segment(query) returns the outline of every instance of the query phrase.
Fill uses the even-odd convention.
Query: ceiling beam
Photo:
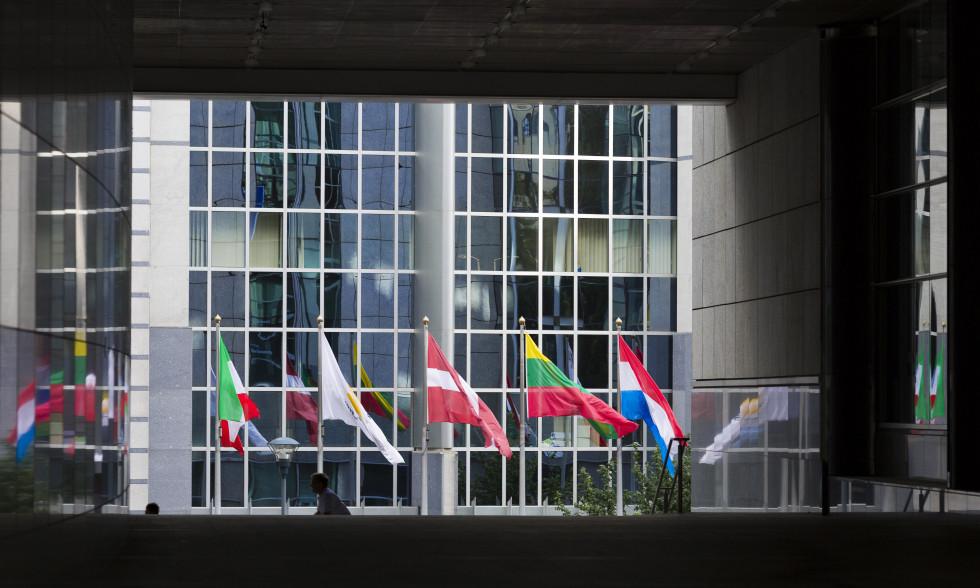
[[[736,74],[639,74],[440,71],[400,71],[161,68],[137,67],[134,71],[134,92],[140,96],[232,96],[303,97],[315,99],[346,98],[432,102],[542,101],[550,104],[595,102],[604,103],[664,102],[714,104],[732,103],[736,96]]]

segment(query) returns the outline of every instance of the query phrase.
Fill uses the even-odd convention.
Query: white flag
[[[321,352],[320,363],[322,387],[322,395],[321,402],[323,419],[331,419],[340,420],[352,426],[358,427],[378,448],[391,465],[404,463],[404,459],[387,440],[383,432],[367,413],[345,380],[336,359],[324,335],[321,335]]]

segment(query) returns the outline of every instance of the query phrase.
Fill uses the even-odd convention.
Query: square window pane
[[[288,206],[292,208],[315,209],[320,209],[320,192],[321,173],[320,156],[315,153],[288,154],[288,163],[286,191]]]
[[[320,273],[308,272],[288,272],[287,279],[286,317],[288,328],[317,328],[316,318],[319,314]]]
[[[250,286],[250,327],[281,327],[283,316],[283,294],[282,273],[252,273],[249,278]]]
[[[245,207],[245,154],[241,152],[226,152],[214,151],[212,155],[211,182],[211,189],[212,205],[218,207]]]
[[[384,156],[364,155],[362,159],[362,177],[361,181],[362,191],[361,195],[363,208],[378,210],[393,210],[395,199],[395,158],[391,156]]]
[[[578,151],[579,155],[594,156],[609,156],[609,106],[589,106],[583,105],[579,107],[579,136]]]
[[[212,232],[211,265],[218,267],[243,267],[245,259],[245,213],[238,211],[214,211],[212,215]]]
[[[362,267],[366,269],[393,269],[395,260],[394,226],[395,220],[395,215],[363,214],[361,218],[362,223],[361,244],[362,255],[361,260]]]
[[[320,264],[320,233],[319,214],[305,214],[289,213],[287,217],[287,266],[291,268],[318,268]]]
[[[250,267],[282,267],[282,250],[283,246],[282,231],[282,213],[250,212]]]
[[[328,269],[358,269],[357,242],[357,216],[353,214],[327,213],[324,217],[324,247],[323,268]]]
[[[353,155],[327,154],[325,158],[324,199],[324,207],[328,209],[356,209],[358,200],[358,167],[357,156]]]
[[[394,151],[395,145],[395,105],[391,103],[363,103],[362,108],[362,130],[363,150],[368,151]]]
[[[325,328],[351,328],[356,327],[357,274],[348,273],[325,273],[323,277],[323,294],[324,298],[323,315]]]
[[[358,103],[325,103],[325,149],[330,150],[356,150],[358,146]]]

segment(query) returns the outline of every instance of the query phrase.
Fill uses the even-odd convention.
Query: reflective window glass
[[[471,336],[470,355],[470,377],[469,382],[473,388],[494,388],[498,389],[503,385],[502,368],[502,335],[496,334],[475,334]]]
[[[415,105],[411,103],[400,103],[398,107],[399,129],[398,133],[399,141],[399,150],[404,151],[415,151]]]
[[[289,122],[288,144],[290,149],[320,149],[321,107],[321,102],[288,102]]]
[[[636,331],[643,330],[643,289],[644,281],[642,277],[613,277],[612,282],[613,308],[613,317],[623,319],[623,330]]]
[[[573,212],[574,194],[574,162],[570,160],[543,160],[542,169],[542,186],[543,190],[542,201],[544,212],[568,213]]]
[[[362,108],[362,149],[366,151],[393,151],[395,147],[395,105],[391,103],[363,103]]]
[[[189,155],[190,160],[189,179],[189,206],[207,206],[208,200],[208,153],[203,151],[191,151]]]
[[[322,316],[324,320],[324,328],[351,328],[356,326],[357,309],[356,305],[357,297],[357,274],[345,273],[324,273],[323,278],[323,295],[324,299]]]
[[[366,274],[361,274],[361,328],[394,328],[394,312],[395,278],[394,274]]]
[[[676,245],[677,235],[676,220],[664,219],[652,219],[647,221],[648,231],[648,273],[657,274],[676,274]]]
[[[536,271],[538,267],[538,219],[534,217],[510,217],[508,229],[510,235],[509,242],[507,267],[508,271]]]
[[[249,386],[277,387],[282,385],[281,359],[282,347],[282,332],[251,331],[249,335]]]
[[[211,265],[221,267],[244,267],[245,257],[245,213],[238,211],[214,211],[212,215],[212,230]]]
[[[644,127],[643,121],[645,107],[636,105],[614,105],[613,110],[614,125],[613,132],[613,155],[639,158],[643,156]]]
[[[643,215],[643,163],[639,161],[614,161],[613,166],[613,199],[612,210],[613,214],[632,215]]]
[[[543,153],[549,155],[574,155],[574,126],[575,110],[573,106],[561,106],[545,105],[543,109]]]
[[[395,158],[391,156],[378,156],[364,155],[362,159],[361,186],[362,208],[378,210],[393,210],[395,201]]]
[[[219,147],[245,148],[246,103],[242,101],[212,101],[212,134],[213,146]]]
[[[613,271],[624,273],[643,273],[643,251],[644,221],[640,219],[613,219]]]
[[[472,212],[501,212],[503,200],[503,160],[496,158],[471,158],[471,181],[470,206]]]
[[[609,156],[609,106],[593,106],[581,105],[579,109],[579,129],[578,154],[589,156]]]
[[[330,150],[356,150],[358,146],[358,105],[354,103],[325,103],[325,149]]]
[[[403,329],[409,329],[413,328],[414,322],[414,304],[415,278],[414,274],[398,274],[398,328]]]
[[[586,214],[609,214],[609,194],[608,161],[579,161],[578,166],[578,212]]]
[[[250,302],[250,327],[281,327],[283,316],[283,294],[282,273],[252,273],[249,278],[250,284],[249,298]]]
[[[524,159],[512,159],[508,162],[511,168],[508,177],[508,211],[513,212],[538,212],[538,170],[539,164],[538,160]]]
[[[578,277],[578,302],[579,328],[586,330],[604,330],[609,328],[609,295],[608,291],[609,279],[604,277]]]
[[[222,317],[221,327],[240,327],[245,326],[245,305],[246,291],[245,276],[243,272],[217,271],[211,273],[211,314],[208,325],[213,326],[211,320],[215,314]]]
[[[357,246],[358,242],[357,231],[357,216],[353,214],[328,213],[323,215],[324,219],[323,239],[324,245],[323,267],[334,269],[357,269],[358,265]]]
[[[361,218],[362,223],[361,232],[361,248],[362,252],[361,267],[368,269],[393,269],[395,260],[394,223],[395,215],[365,214]]]
[[[470,282],[470,297],[471,329],[500,329],[503,325],[502,276],[473,275]]]
[[[294,328],[317,328],[316,318],[319,314],[319,308],[320,274],[305,272],[289,272],[286,277],[287,290],[286,311],[287,327]]]
[[[409,270],[414,269],[414,254],[415,236],[414,232],[415,222],[415,215],[398,215],[398,239],[399,243],[398,252],[398,268],[403,270],[407,269]]]
[[[508,124],[510,133],[508,148],[508,153],[515,154],[537,154],[539,149],[538,144],[538,106],[530,104],[510,104],[507,109],[509,116]]]
[[[500,105],[472,104],[472,133],[471,140],[473,153],[503,153],[503,107]]]
[[[414,156],[398,156],[398,205],[400,210],[414,210],[415,206],[415,193],[414,189],[415,179],[415,160]]]
[[[507,276],[507,316],[508,328],[519,328],[519,319],[524,316],[527,329],[538,329],[538,303],[539,299],[538,280],[537,276],[525,276]]]
[[[324,207],[330,209],[357,209],[358,178],[357,157],[352,155],[326,154],[325,159],[324,196]]]
[[[498,217],[489,217],[473,216],[471,220],[471,235],[469,269],[476,271],[498,271],[503,269],[502,256],[502,219]]]
[[[252,147],[260,149],[274,149],[283,147],[284,123],[284,104],[280,102],[251,102],[253,136]]]
[[[250,195],[250,202],[252,206],[259,208],[277,208],[282,206],[284,190],[283,184],[284,180],[283,155],[279,153],[256,152],[251,155],[252,162],[251,166]],[[295,164],[295,154],[290,154],[291,163]]]
[[[287,168],[286,197],[288,206],[292,208],[320,209],[320,189],[321,175],[320,158],[318,154],[302,153],[300,154],[288,154],[287,159]]]
[[[677,156],[675,139],[677,127],[677,110],[675,106],[665,105],[650,105],[648,111],[650,129],[649,138],[650,136],[649,157],[656,157],[673,158]]]
[[[608,221],[604,219],[582,218],[578,220],[578,267],[584,272],[608,272],[609,241],[608,236]]]
[[[218,207],[245,207],[245,154],[241,152],[222,152],[216,151],[211,154],[212,158],[211,177],[211,191],[212,205]]]
[[[210,105],[208,101],[200,101],[192,100],[190,103],[190,147],[208,147],[208,126]]]
[[[282,267],[283,234],[282,213],[256,212],[249,213],[250,221],[250,267]]]
[[[647,304],[648,312],[647,331],[676,331],[676,278],[648,278],[648,299]]]
[[[287,266],[291,268],[320,268],[320,233],[319,214],[307,214],[288,213],[287,218]]]

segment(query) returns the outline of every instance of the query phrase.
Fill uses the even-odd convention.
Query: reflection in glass
[[[245,259],[245,213],[238,211],[213,211],[212,216],[212,230],[211,265],[219,267],[243,267]]]
[[[284,123],[283,125],[284,107],[283,102],[251,102],[252,112],[252,124],[253,134],[252,147],[260,149],[274,149],[283,147]]]
[[[639,161],[614,161],[613,166],[613,214],[638,215],[643,214],[643,163]]]
[[[470,294],[471,329],[498,329],[502,327],[502,276],[475,275],[471,277]]]
[[[468,160],[464,157],[455,157],[454,187],[455,199],[455,210],[458,212],[466,212],[468,200],[467,194],[468,186]]]
[[[249,386],[277,387],[282,385],[281,367],[282,337],[282,332],[260,332],[252,331],[249,335]]]
[[[352,214],[330,213],[324,215],[324,247],[323,268],[328,269],[357,269],[357,216]]]
[[[455,319],[454,324],[456,329],[467,329],[467,324],[466,322],[468,303],[466,283],[467,285],[467,277],[464,275],[456,275],[454,278],[454,290],[453,294],[454,304],[454,311]]]
[[[400,210],[414,210],[415,206],[414,194],[415,174],[415,158],[412,156],[398,156],[398,206]]]
[[[414,239],[415,215],[398,215],[398,269],[409,270],[414,269],[415,252],[414,243]]]
[[[394,328],[394,274],[361,274],[361,328]]]
[[[287,217],[287,266],[291,268],[318,268],[320,264],[320,227],[318,214],[307,214],[289,213]]]
[[[361,266],[366,269],[394,269],[395,256],[394,231],[394,215],[368,214],[363,214],[361,218],[362,225],[361,244],[362,253]]]
[[[536,154],[538,150],[538,106],[530,104],[511,104],[507,110],[509,115],[510,140],[508,146],[508,153],[515,154]]]
[[[643,157],[643,123],[644,107],[637,105],[613,105],[614,126],[613,131],[613,155],[638,158]]]
[[[605,277],[578,277],[578,298],[579,328],[587,330],[604,330],[609,328],[609,296],[608,291],[609,279]]]
[[[503,204],[502,194],[503,190],[503,159],[478,158],[474,157],[471,161],[471,179],[470,208],[472,212],[501,212]]]
[[[648,107],[650,147],[648,156],[655,157],[673,158],[677,156],[675,139],[677,127],[677,106],[665,105],[652,105]]]
[[[543,106],[543,153],[549,155],[574,155],[574,106]]]
[[[324,299],[323,310],[324,328],[347,328],[356,326],[356,297],[357,283],[356,274],[346,273],[325,273],[323,277],[323,293]]]
[[[278,208],[282,206],[284,189],[283,188],[284,173],[283,164],[283,155],[280,153],[252,152],[250,201],[251,206],[258,208]],[[295,165],[296,154],[289,154],[289,161],[291,165]]]
[[[573,212],[574,194],[574,162],[570,160],[544,160],[542,181],[543,187],[542,203],[544,212],[568,213]]]
[[[393,210],[395,199],[395,158],[391,156],[385,156],[363,155],[362,160],[362,172],[361,195],[363,208],[377,210]]]
[[[676,278],[648,278],[648,322],[646,331],[676,331]]]
[[[583,386],[596,396],[608,403],[608,394],[599,391],[610,388],[609,379],[609,360],[610,356],[609,337],[605,335],[579,335],[575,368],[576,375]],[[592,428],[586,424],[586,428]]]
[[[609,106],[595,106],[579,105],[579,136],[578,155],[605,156],[609,155]]]
[[[363,143],[362,149],[366,151],[395,151],[395,105],[391,103],[362,103],[362,139]]]
[[[252,273],[249,278],[250,284],[250,327],[282,327],[282,322],[283,290],[281,273]]]
[[[358,103],[325,103],[325,121],[326,125],[325,138],[325,149],[330,150],[356,150],[358,146]]]
[[[613,316],[623,320],[623,329],[629,331],[643,330],[643,277],[613,277],[612,281],[613,299]]]
[[[288,136],[290,149],[320,149],[321,107],[321,102],[290,102],[287,106],[289,110],[289,122],[290,126]]]
[[[644,364],[647,371],[662,390],[672,388],[673,340],[673,335],[652,335],[646,337],[646,353],[641,360]],[[633,345],[634,352],[638,346]]]
[[[536,271],[538,267],[538,241],[537,237],[538,229],[538,219],[526,217],[509,217],[509,224],[508,271]]]
[[[192,100],[189,105],[190,139],[190,147],[208,147],[208,128],[210,104],[208,101]]]
[[[623,273],[642,273],[643,245],[643,220],[621,219],[613,219],[613,271]]]
[[[280,426],[282,411],[282,393],[274,390],[249,390],[249,397],[255,404],[260,414],[260,418],[249,420],[248,428],[254,427],[261,436],[267,441],[275,439],[280,436]],[[268,451],[268,447],[256,447],[252,445],[255,449]],[[248,441],[258,440],[254,433]],[[302,441],[302,437],[297,438],[297,440]],[[241,437],[245,437],[244,433]]]
[[[519,317],[525,317],[527,329],[538,329],[538,280],[536,276],[507,276],[508,306],[508,328],[519,329]]]
[[[245,276],[243,272],[230,272],[216,271],[211,273],[212,290],[211,315],[208,319],[209,323],[214,314],[222,316],[222,327],[245,326]]]
[[[609,200],[608,161],[579,161],[578,166],[578,212],[585,214],[609,214]]]
[[[502,270],[502,219],[498,217],[485,217],[475,216],[471,218],[472,232],[470,248],[470,269],[476,271]]]
[[[503,107],[500,105],[472,104],[472,127],[473,131],[471,137],[473,153],[503,153]]]
[[[320,273],[290,272],[287,275],[287,287],[286,310],[287,327],[294,328],[313,328],[317,327],[316,318],[319,314]]]
[[[207,310],[207,272],[203,271],[188,271],[188,278],[189,289],[188,308],[189,312],[188,319],[188,325],[192,327],[198,326],[201,327],[207,326],[208,321]]]
[[[498,389],[503,385],[501,355],[502,335],[490,334],[472,334],[471,338],[470,359],[470,378],[469,382],[473,388],[491,388]]]
[[[212,101],[212,108],[213,119],[212,124],[212,138],[214,147],[224,147],[241,148],[245,147],[246,103],[242,101]]]
[[[415,105],[412,103],[399,103],[398,108],[399,129],[398,134],[399,139],[398,142],[400,151],[415,151],[415,133],[414,129],[415,119]]]
[[[207,237],[208,233],[207,228],[207,212],[190,210],[189,213],[189,265],[192,267],[203,267],[207,265],[207,245],[208,241]]]
[[[880,281],[885,281],[946,272],[947,224],[947,184],[940,184],[875,200],[877,228],[878,269]]]
[[[513,212],[538,212],[538,160],[524,159],[509,159],[510,169],[508,191],[508,211]]]
[[[572,330],[574,323],[574,278],[570,276],[542,276],[542,329],[557,329]]]
[[[371,387],[380,388],[389,388],[394,386],[394,338],[392,333],[375,333],[361,332],[361,344],[358,351],[364,370],[361,376],[361,383],[363,387],[368,387],[368,380]],[[391,438],[390,431],[386,431],[387,437]]]
[[[455,106],[455,150],[458,153],[464,153],[468,151],[469,119],[469,107],[467,104],[457,103]]]
[[[324,199],[324,207],[330,209],[357,209],[358,176],[357,157],[353,155],[327,154],[325,158]]]
[[[412,329],[414,324],[414,304],[415,278],[414,274],[398,274],[398,328],[403,329]]]
[[[663,162],[655,161],[649,163],[649,190],[648,197],[649,203],[648,214],[654,216],[676,216],[676,208],[677,162]]]
[[[292,208],[318,209],[320,205],[320,188],[321,172],[319,155],[306,153],[288,155],[288,171],[286,191],[287,204]]]
[[[211,155],[212,159],[211,176],[211,194],[213,207],[245,207],[245,154],[241,152],[226,152],[214,151]]]
[[[573,271],[574,259],[573,247],[574,241],[574,236],[571,230],[573,222],[571,218],[562,218],[544,217],[543,222],[543,237],[542,270],[564,272]]]
[[[455,253],[454,270],[466,270],[467,251],[467,230],[466,217],[461,215],[457,215],[454,220],[455,229],[454,234],[454,247]]]
[[[604,219],[580,218],[578,222],[579,257],[578,264],[584,272],[608,272],[608,256],[609,252],[608,241],[608,221]]]
[[[283,246],[282,231],[282,213],[251,212],[250,217],[250,267],[282,267],[282,250]]]
[[[189,155],[189,206],[207,206],[208,198],[208,153],[203,151],[191,151]]]
[[[648,232],[648,273],[659,274],[676,274],[676,241],[677,237],[676,220],[656,219],[647,220]]]
[[[414,356],[413,333],[398,333],[398,375],[396,385],[403,388],[411,388],[414,384],[413,372],[414,370]],[[401,429],[405,427],[398,427]]]

